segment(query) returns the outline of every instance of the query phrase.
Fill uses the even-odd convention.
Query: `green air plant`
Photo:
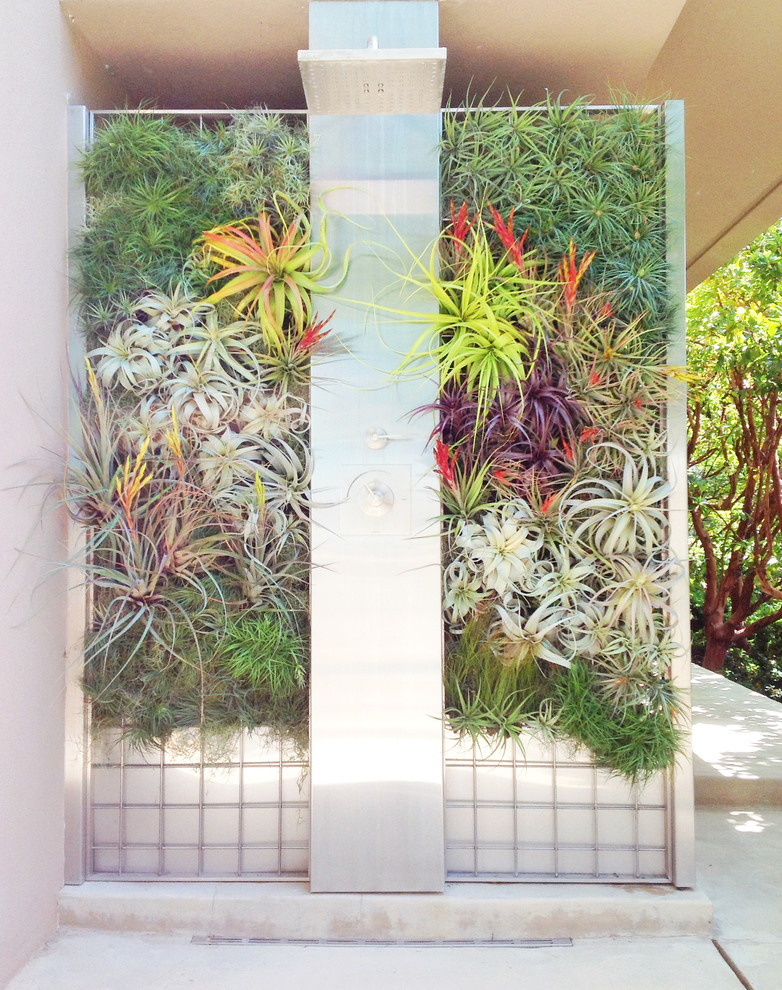
[[[437,368],[442,386],[458,382],[477,395],[479,409],[483,410],[491,403],[503,384],[510,381],[520,386],[545,344],[554,295],[554,284],[538,279],[511,250],[493,247],[486,225],[478,217],[461,240],[460,233],[444,235],[443,242],[449,243],[457,260],[450,274],[440,275],[438,260],[439,245],[435,247],[428,267],[416,259],[415,273],[405,277],[409,284],[432,294],[439,306],[439,313],[422,317],[429,324],[400,364],[398,373],[426,374]]]

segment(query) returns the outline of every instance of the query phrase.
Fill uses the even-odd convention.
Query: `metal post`
[[[83,640],[87,610],[87,594],[81,573],[73,569],[68,591],[65,662],[65,846],[64,853],[65,883],[78,885],[84,881],[87,865],[85,800],[87,767],[85,756],[87,737],[85,704],[81,686]],[[69,106],[67,123],[69,158],[68,191],[68,246],[70,250],[84,225],[86,209],[86,193],[78,166],[79,159],[87,143],[89,131],[89,114],[85,106]],[[71,301],[69,315],[69,372],[74,383],[83,380],[83,351],[75,303]],[[71,522],[68,529],[68,559],[76,557],[85,540],[82,529]],[[77,399],[72,389],[67,428],[72,431],[77,421],[75,403]]]
[[[671,380],[667,410],[668,452],[668,475],[673,487],[668,503],[670,550],[680,561],[683,572],[672,590],[671,602],[674,618],[672,631],[681,649],[674,663],[673,680],[687,698],[687,722],[686,751],[682,754],[672,775],[671,797],[672,851],[672,878],[677,887],[693,887],[695,882],[694,827],[694,797],[690,707],[690,611],[688,569],[687,438],[686,387],[683,382]],[[665,104],[664,115],[666,138],[666,220],[670,294],[676,308],[669,349],[669,363],[682,368],[686,362],[686,316],[684,308],[686,289],[685,254],[685,195],[684,110],[682,101],[670,101]]]

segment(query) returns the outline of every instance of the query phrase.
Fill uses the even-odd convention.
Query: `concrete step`
[[[693,741],[695,784],[695,803],[700,806],[727,807],[749,804],[782,805],[782,705],[711,672],[693,665]]]
[[[63,888],[60,898],[60,925],[72,928],[110,931],[184,934],[202,938],[212,937],[347,942],[396,942],[496,940],[709,935],[712,916],[711,902],[701,892],[664,886],[564,884],[452,884],[441,894],[310,894],[306,883],[157,882],[152,883],[92,882]]]

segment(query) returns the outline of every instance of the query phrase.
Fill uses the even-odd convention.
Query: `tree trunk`
[[[706,627],[706,646],[702,664],[704,668],[714,672],[722,672],[727,651],[732,644],[734,636],[732,628],[723,624],[715,628],[710,628]]]

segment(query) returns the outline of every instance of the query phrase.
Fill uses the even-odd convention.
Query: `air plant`
[[[451,451],[450,447],[438,440],[435,445],[436,469],[442,478],[441,497],[445,511],[444,515],[448,525],[475,518],[481,512],[492,508],[495,501],[489,478],[491,465],[487,463],[466,463],[461,459],[459,450]]]
[[[132,307],[135,315],[143,314],[145,323],[154,328],[157,333],[172,337],[203,318],[206,313],[210,312],[211,307],[190,297],[180,282],[169,293],[159,292],[147,292],[133,301]]]
[[[659,395],[666,386],[670,372],[665,363],[665,348],[653,332],[644,326],[640,317],[626,324],[600,313],[594,316],[585,311],[568,337],[564,338],[559,346],[572,369],[573,380],[579,382],[579,390],[613,390],[629,376],[634,376]]]
[[[557,630],[563,625],[566,613],[561,602],[556,597],[539,603],[535,608],[528,611],[519,606],[514,610],[501,605],[497,606],[503,635],[503,643],[501,657],[503,663],[514,666],[544,661],[566,667],[570,666],[571,658],[560,649],[556,641]]]
[[[550,559],[542,559],[539,565],[534,571],[534,582],[530,583],[534,590],[535,596],[544,600],[557,600],[565,609],[576,611],[593,597],[596,572],[594,562],[573,555],[568,547],[555,545],[550,547]]]
[[[461,627],[468,618],[477,612],[490,593],[485,587],[473,561],[457,558],[449,563],[443,571],[443,598],[445,611],[452,626]]]
[[[215,433],[224,425],[234,420],[238,412],[242,396],[238,392],[236,384],[222,372],[202,370],[190,361],[183,361],[174,374],[165,383],[166,394],[176,409],[180,422],[202,433]]]
[[[129,408],[123,407],[121,415],[112,433],[116,440],[116,448],[122,455],[137,450],[147,441],[156,453],[166,442],[166,434],[170,429],[175,411],[169,408],[156,393],[145,395],[133,406]]]
[[[199,650],[194,618],[214,600],[218,584],[217,575],[229,562],[227,539],[215,522],[215,511],[201,491],[178,483],[161,491],[157,485],[150,484],[145,500],[141,500],[138,466],[125,486],[115,486],[116,512],[89,541],[88,555],[82,567],[95,591],[95,614],[86,652],[88,665],[104,661],[122,637],[133,636],[126,663],[149,642],[157,643],[171,662],[181,658],[184,651]],[[188,587],[195,593],[194,608],[188,611],[181,607],[172,593],[175,587]]]
[[[304,521],[309,520],[309,508],[310,504],[309,491],[313,468],[311,453],[306,446],[281,440],[273,443],[262,441],[260,445],[263,453],[263,459],[256,469],[266,494],[266,503],[270,509],[280,508]]]
[[[263,108],[252,108],[234,119],[226,130],[218,166],[218,185],[221,198],[234,217],[244,217],[279,206],[289,221],[307,208],[309,196],[308,177],[309,151],[307,131],[299,119],[286,119]]]
[[[540,685],[535,664],[510,665],[498,662],[495,640],[489,628],[489,616],[479,613],[469,620],[447,654],[445,668],[445,714],[450,729],[460,736],[467,735],[474,742],[485,742],[492,748],[503,745],[508,738],[523,743],[522,734],[541,705]]]
[[[260,326],[255,333],[253,323],[242,321],[233,321],[226,324],[222,323],[216,311],[209,309],[200,319],[184,324],[174,338],[171,353],[173,358],[186,360],[202,373],[214,373],[239,382],[244,386],[258,381],[262,373],[260,364],[253,347],[262,337]]]
[[[469,392],[475,393],[480,412],[490,405],[503,383],[511,381],[520,386],[544,344],[551,308],[546,291],[548,284],[529,275],[505,256],[498,260],[493,253],[485,225],[479,219],[472,228],[469,243],[463,245],[464,257],[457,271],[450,278],[440,279],[437,263],[437,248],[433,251],[429,268],[415,258],[415,273],[406,277],[408,283],[431,292],[439,306],[439,314],[400,314],[428,322],[427,328],[419,337],[396,371],[421,374],[438,368],[441,385],[460,384]]]
[[[501,596],[509,592],[522,590],[526,587],[525,581],[533,566],[535,555],[542,543],[542,538],[526,506],[521,501],[507,504],[499,510],[485,513],[479,522],[462,522],[454,534],[453,542],[475,565],[485,589],[492,590]]]
[[[575,243],[571,237],[567,251],[561,259],[558,270],[559,279],[562,285],[563,300],[566,310],[571,313],[575,305],[579,286],[595,256],[596,251],[586,252],[578,263]]]
[[[302,434],[307,428],[309,419],[306,403],[289,393],[269,390],[259,390],[239,411],[238,421],[241,425],[243,432],[260,436],[265,440],[283,440],[293,433]]]
[[[327,326],[334,314],[333,312],[323,320],[318,320],[316,313],[308,325],[302,328],[295,327],[278,339],[270,339],[266,341],[266,347],[261,359],[263,366],[262,377],[265,382],[278,388],[286,393],[298,388],[306,387],[310,378],[310,371],[313,352],[318,349],[331,330]]]
[[[602,694],[595,672],[584,661],[574,661],[569,670],[556,679],[551,686],[551,696],[558,710],[557,732],[586,746],[592,751],[596,764],[635,784],[643,785],[659,772],[670,768],[682,750],[683,730],[670,708],[653,707],[643,704],[615,709],[610,699]]]
[[[231,491],[238,482],[248,483],[254,479],[261,466],[261,460],[267,447],[262,439],[258,436],[243,432],[238,433],[229,427],[220,434],[214,434],[203,437],[200,444],[197,461],[203,487],[209,491],[220,492]]]
[[[79,433],[69,438],[69,455],[66,461],[63,482],[63,500],[71,517],[85,527],[99,526],[111,517],[113,510],[111,493],[113,481],[121,459],[117,438],[124,414],[112,396],[103,394],[89,360],[85,358],[88,386],[80,395],[77,409]]]
[[[168,357],[171,351],[170,342],[148,326],[136,323],[125,322],[111,330],[104,345],[90,351],[88,357],[94,360],[98,358],[96,374],[102,385],[108,389],[115,383],[124,389],[138,392],[156,388],[164,374]]]
[[[622,629],[612,629],[594,665],[600,690],[617,711],[632,706],[654,707],[669,704],[673,712],[675,692],[671,689],[668,672],[675,649],[669,630],[657,628],[657,637],[650,639],[637,637]]]
[[[202,235],[200,245],[204,260],[208,266],[219,266],[219,271],[210,277],[207,283],[228,279],[221,287],[212,291],[206,301],[214,304],[223,299],[240,296],[235,305],[237,313],[257,317],[267,341],[273,344],[282,341],[286,316],[291,318],[295,327],[302,329],[312,316],[311,294],[319,290],[319,284],[330,267],[330,256],[323,243],[311,241],[309,223],[303,214],[288,222],[277,211],[275,216],[262,210],[255,219],[243,220],[213,228]]]
[[[670,588],[675,562],[669,559],[656,559],[652,557],[642,560],[626,555],[618,555],[612,559],[613,577],[606,581],[601,592],[601,597],[605,603],[608,621],[613,625],[621,624],[640,639],[654,639],[657,617],[670,614]]]
[[[645,459],[639,464],[619,448],[619,452],[625,457],[621,482],[607,475],[577,481],[569,491],[565,512],[567,520],[574,526],[572,539],[577,542],[585,533],[598,554],[605,557],[625,553],[647,557],[663,544],[667,520],[662,505],[671,491],[671,484],[654,473],[652,465]],[[602,444],[592,448],[598,451],[602,448],[617,449],[613,444]]]

